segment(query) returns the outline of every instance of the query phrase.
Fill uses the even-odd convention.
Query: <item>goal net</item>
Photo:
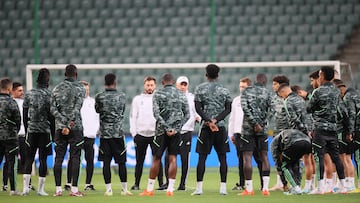
[[[104,90],[104,76],[108,73],[115,73],[117,76],[118,89],[126,93],[127,97],[127,103],[124,122],[124,130],[129,136],[129,114],[132,98],[143,91],[143,81],[144,77],[149,75],[154,76],[157,80],[157,88],[161,88],[161,77],[163,73],[169,72],[173,74],[175,78],[184,75],[189,78],[189,89],[192,93],[196,86],[201,83],[206,81],[205,72],[205,67],[210,63],[166,63],[162,64],[75,64],[78,69],[78,80],[87,80],[90,84],[90,95],[93,96],[97,93]],[[273,76],[279,74],[285,74],[290,80],[291,85],[298,85],[305,89],[309,90],[310,86],[309,74],[314,71],[318,70],[320,66],[333,66],[341,76],[350,75],[345,78],[351,78],[351,71],[341,71],[348,69],[346,64],[341,64],[340,61],[294,61],[292,62],[244,62],[216,63],[221,69],[219,75],[219,81],[230,90],[233,98],[239,95],[239,80],[244,77],[248,77],[254,81],[257,73],[266,73],[268,80],[267,88],[272,91],[272,86],[271,81]],[[51,74],[50,89],[60,82],[64,80],[64,75],[66,64],[30,64],[26,66],[26,85],[27,89],[31,89],[35,84],[38,69],[43,68],[48,68]],[[135,166],[135,153],[132,139],[127,137],[128,160],[127,164],[130,166]],[[145,162],[145,166],[151,165],[151,158],[149,151]],[[196,158],[191,158],[191,166],[196,165]],[[236,162],[229,162],[229,166],[237,166]],[[215,156],[213,165],[217,166],[216,158]],[[229,160],[237,160],[235,156]],[[94,163],[98,168],[100,163]],[[270,130],[269,134],[271,134],[271,125]]]
[[[191,93],[198,84],[206,81],[205,72],[205,68],[208,63],[163,63],[161,64],[75,64],[78,69],[78,79],[90,82],[90,93],[93,97],[97,93],[103,91],[104,77],[106,73],[114,73],[117,75],[118,89],[126,93],[127,97],[127,113],[129,111],[132,98],[136,95],[142,92],[144,77],[149,75],[154,76],[157,80],[159,89],[162,74],[168,72],[172,73],[175,78],[179,76],[184,75],[189,78],[189,89]],[[283,74],[287,76],[290,80],[291,85],[298,85],[305,89],[309,89],[309,74],[314,71],[318,70],[320,66],[332,66],[341,74],[340,68],[342,67],[340,61],[294,61],[290,62],[244,62],[216,63],[221,69],[219,76],[219,81],[225,85],[230,91],[233,97],[239,95],[239,82],[240,78],[247,77],[254,81],[255,77],[258,73],[265,73],[268,78],[267,88],[271,89],[271,80],[274,75]],[[43,68],[48,68],[51,74],[50,89],[64,79],[64,72],[66,64],[28,64],[26,67],[26,85],[27,89],[31,89],[35,84],[38,69]],[[128,115],[126,113],[125,126],[125,131],[128,130]]]

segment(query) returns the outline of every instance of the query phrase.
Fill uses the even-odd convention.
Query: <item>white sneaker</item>
[[[113,196],[113,191],[111,190],[107,190],[104,194],[104,196]]]
[[[41,191],[43,192],[39,192],[37,193],[38,195],[39,196],[48,196],[48,193]]]
[[[308,193],[310,195],[322,195],[326,193],[322,190],[318,188],[315,189]]]
[[[192,196],[197,195],[201,195],[204,193],[202,191],[196,190],[192,193],[191,194]]]
[[[224,191],[220,191],[220,195],[227,195],[228,194],[226,190]]]
[[[123,191],[122,190],[121,195],[126,196],[131,196],[134,194],[129,191]]]
[[[18,191],[10,191],[9,195],[12,196],[23,196],[23,193]]]

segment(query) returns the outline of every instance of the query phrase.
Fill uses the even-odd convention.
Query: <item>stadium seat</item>
[[[323,35],[318,35],[318,41],[317,39],[318,43],[323,44],[327,44],[331,42],[331,35],[329,34],[321,34]]]
[[[293,34],[295,35],[291,35],[290,38],[290,43],[297,45],[299,44],[299,45],[303,43],[303,35]]]
[[[296,53],[295,50],[296,50],[296,46],[292,44],[285,44],[284,46],[283,44],[282,53],[285,54],[292,54]]]

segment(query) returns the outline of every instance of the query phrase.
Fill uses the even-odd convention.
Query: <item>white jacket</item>
[[[183,134],[190,131],[194,131],[195,121],[196,121],[196,117],[200,117],[197,113],[195,107],[194,99],[194,95],[191,93],[188,92],[184,95],[186,95],[188,101],[190,114],[190,118],[188,120],[183,126],[181,132],[181,134]]]
[[[84,99],[83,104],[81,110],[81,114],[83,127],[83,131],[84,137],[92,138],[96,138],[96,134],[99,128],[99,115],[95,110],[95,99],[89,96]]]
[[[155,127],[156,119],[154,118],[153,111],[153,104],[152,102],[153,94],[147,94],[141,93],[143,94],[138,95],[133,98],[131,106],[129,119],[130,123],[130,133],[134,138],[136,134],[140,134],[142,136],[147,137],[151,137],[155,135]]]
[[[228,129],[228,134],[230,138],[236,133],[241,133],[242,126],[243,122],[244,113],[242,108],[241,105],[241,101],[240,96],[238,96],[234,98],[232,102],[231,111],[229,118]]]

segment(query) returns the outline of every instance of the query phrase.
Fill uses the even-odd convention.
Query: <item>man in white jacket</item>
[[[239,149],[240,145],[239,140],[240,139],[243,120],[244,113],[241,106],[241,97],[240,95],[236,97],[235,97],[232,102],[231,112],[229,117],[228,126],[228,134],[231,141],[235,146],[236,148],[238,160],[239,178],[239,183],[236,183],[235,188],[234,186],[233,190],[240,190],[244,189],[245,185],[245,179],[243,169],[243,157],[241,152]],[[239,88],[241,93],[246,87],[251,86],[251,81],[248,77],[240,79]]]
[[[146,76],[144,80],[144,92],[138,95],[133,98],[129,116],[130,122],[130,132],[134,139],[136,155],[135,178],[135,182],[131,189],[132,190],[140,190],[139,186],[142,174],[144,161],[149,144],[152,150],[153,148],[153,140],[155,133],[155,125],[156,121],[153,114],[153,104],[152,102],[153,94],[156,88],[156,79],[150,76]],[[159,184],[160,188],[163,184],[163,171],[161,167],[158,177]]]
[[[195,107],[194,99],[194,95],[188,91],[189,85],[189,79],[185,76],[180,76],[179,78],[178,76],[176,83],[176,87],[183,92],[184,92],[187,98],[189,106],[190,116],[189,120],[186,122],[182,128],[181,133],[181,141],[180,152],[182,171],[181,176],[181,180],[179,185],[178,190],[184,190],[186,189],[186,185],[189,167],[191,146],[192,136],[193,130],[194,132],[195,123],[200,121],[201,119],[199,115],[197,113]]]
[[[83,102],[83,105],[81,109],[81,113],[83,126],[84,130],[83,129],[84,137],[84,148],[86,164],[86,179],[85,186],[84,190],[95,190],[93,185],[91,183],[92,178],[94,169],[94,145],[96,134],[99,129],[99,114],[95,110],[95,99],[90,96],[90,84],[85,81],[80,81],[84,86],[86,90],[86,96]]]

